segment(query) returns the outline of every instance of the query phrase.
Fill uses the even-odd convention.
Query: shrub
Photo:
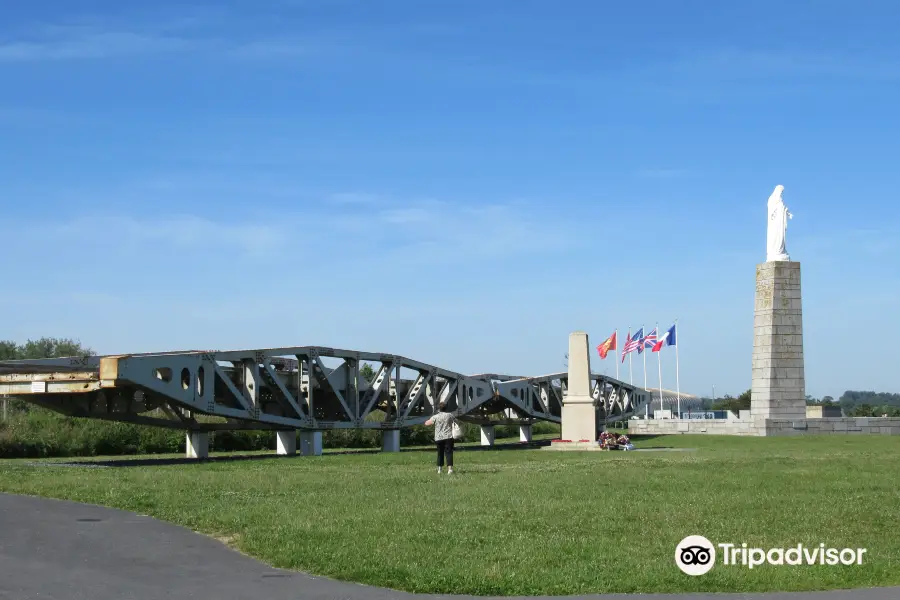
[[[0,458],[35,458],[103,456],[182,453],[185,449],[185,432],[181,430],[94,419],[68,417],[34,405],[16,406],[14,411],[11,404],[8,421],[0,424]],[[270,430],[245,430],[241,431],[215,431],[210,434],[210,452],[232,452],[270,450],[275,448],[275,432]],[[323,447],[357,449],[380,448],[382,442],[381,431],[369,429],[338,429],[323,432]],[[431,427],[415,426],[401,429],[400,437],[402,446],[420,446],[433,444],[433,431]],[[464,442],[477,442],[480,438],[479,426],[462,423]],[[538,422],[533,427],[533,434],[559,434],[559,424]],[[495,438],[518,437],[518,427],[498,425],[495,430]]]

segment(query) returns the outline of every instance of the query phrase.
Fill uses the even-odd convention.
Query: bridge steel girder
[[[497,393],[508,400],[516,412],[527,411],[541,419],[561,423],[561,407],[567,394],[568,374],[563,372],[537,377],[525,378],[503,381],[496,384]],[[647,403],[651,401],[650,393],[631,384],[601,374],[591,374],[591,393],[598,415],[598,422],[605,423],[627,420]]]
[[[250,350],[169,352],[0,362],[0,396],[14,396],[71,416],[125,421],[200,431],[244,428],[320,430],[343,428],[397,429],[423,423],[436,412],[439,400],[447,402],[451,411],[462,417],[495,396],[490,378],[472,377],[397,355],[311,346]],[[377,364],[376,377],[371,384],[359,374],[362,361]],[[198,414],[222,418],[225,422],[213,423],[197,420]],[[323,359],[340,363],[329,367]],[[411,379],[403,377],[404,371],[413,374]]]
[[[529,378],[487,373],[469,376],[397,355],[312,346],[278,348],[220,351],[189,351],[0,362],[0,396],[15,396],[67,415],[200,431],[232,429],[321,430],[352,428],[391,430],[422,424],[435,413],[441,400],[463,421],[481,424],[530,424],[539,420],[559,423],[568,374],[561,373]],[[593,374],[593,392],[601,422],[628,418],[649,394],[624,382]],[[377,366],[371,383],[361,376],[360,367],[363,362]],[[215,423],[198,416],[218,417]]]

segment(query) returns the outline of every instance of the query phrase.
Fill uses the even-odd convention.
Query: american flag
[[[643,333],[643,327],[635,333],[633,337],[629,337],[624,347],[623,352],[623,357],[631,352],[636,350],[641,351],[641,340]]]
[[[639,354],[643,352],[643,350],[648,348],[652,349],[656,343],[657,339],[657,330],[655,327],[647,336],[639,340],[640,347],[638,349]]]

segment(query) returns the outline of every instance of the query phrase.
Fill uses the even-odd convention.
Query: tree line
[[[900,417],[900,394],[883,392],[847,390],[843,393],[839,400],[840,405],[850,416],[880,416],[885,415],[889,416]]]
[[[22,344],[8,340],[0,340],[0,360],[16,360],[72,357],[95,356],[96,352],[92,349],[84,346],[78,341],[67,338],[43,337],[36,340],[28,340]]]
[[[810,395],[806,395],[806,404],[812,406],[838,406],[843,410],[845,415],[852,417],[880,417],[886,415],[890,417],[900,417],[900,394],[883,392],[846,390],[837,401],[831,396],[826,395],[821,398],[816,398]],[[702,406],[704,410],[728,410],[736,412],[750,409],[751,399],[751,390],[749,389],[736,397],[728,395],[718,399],[702,398]]]

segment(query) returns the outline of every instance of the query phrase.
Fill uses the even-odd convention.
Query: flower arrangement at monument
[[[618,436],[614,433],[604,431],[599,435],[598,443],[602,449],[609,450],[616,450],[620,448],[627,450],[633,449],[633,446],[627,436],[623,434]]]

